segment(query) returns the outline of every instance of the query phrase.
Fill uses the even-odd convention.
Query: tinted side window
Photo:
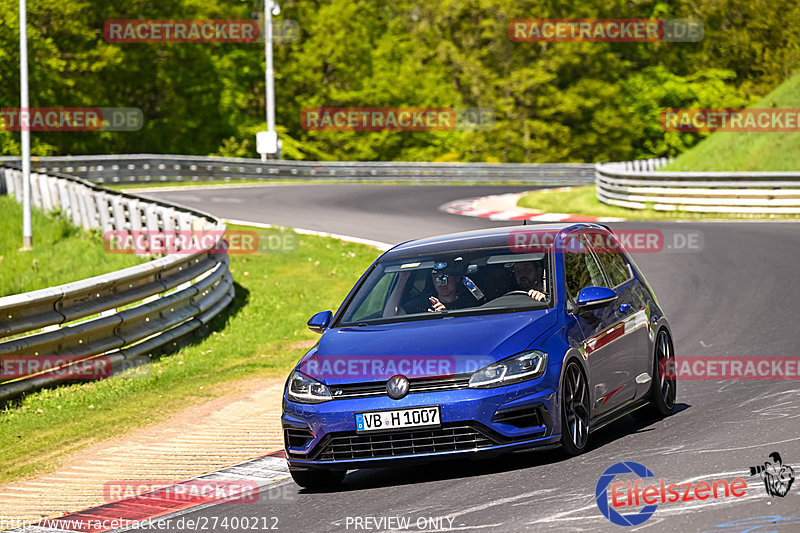
[[[599,250],[595,247],[596,254],[603,266],[612,286],[616,287],[633,278],[627,262],[622,253],[613,251],[614,248],[607,247]]]
[[[567,243],[564,254],[564,262],[565,282],[569,297],[572,301],[576,300],[580,290],[588,286],[595,286],[608,287],[601,267],[585,240],[578,236],[571,236]]]
[[[352,321],[356,321],[371,317],[375,318],[382,313],[388,294],[388,290],[395,275],[384,275],[378,282],[375,287],[360,304],[358,308],[353,314]]]

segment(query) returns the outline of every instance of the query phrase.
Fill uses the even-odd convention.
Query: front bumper
[[[292,468],[356,469],[411,462],[421,462],[467,456],[476,457],[541,446],[545,447],[558,443],[560,423],[557,394],[540,380],[490,389],[464,389],[410,394],[397,401],[385,396],[333,400],[319,404],[304,404],[290,401],[285,396],[282,420],[287,459]],[[436,428],[410,428],[372,432],[356,432],[355,413],[440,405],[442,425]]]

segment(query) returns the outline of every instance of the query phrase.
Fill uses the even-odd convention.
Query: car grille
[[[351,433],[345,434],[333,434],[323,443],[314,460],[324,461],[389,457],[452,451],[464,451],[493,446],[500,443],[474,426],[461,424],[432,429],[418,429],[368,435]]]
[[[493,417],[493,421],[510,425],[521,429],[545,425],[544,418],[541,413],[543,406],[536,404],[534,405],[528,405],[512,408],[503,409],[496,412]]]
[[[456,390],[467,388],[471,374],[445,379],[422,379],[410,380],[408,394],[439,391]],[[353,384],[337,385],[329,386],[334,399],[345,399],[365,397],[386,396],[386,381],[378,382]]]
[[[289,447],[302,448],[315,437],[308,429],[294,428],[286,428],[284,431],[284,438],[286,446]]]

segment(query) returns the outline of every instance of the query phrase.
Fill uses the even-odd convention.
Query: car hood
[[[318,345],[302,358],[298,370],[329,384],[355,383],[381,381],[398,374],[411,378],[443,378],[458,374],[469,373],[501,359],[523,351],[557,323],[556,309],[551,309],[477,316],[447,317],[436,319],[354,327],[332,328],[323,334]]]

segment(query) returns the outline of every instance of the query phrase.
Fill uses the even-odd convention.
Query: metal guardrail
[[[40,157],[31,159],[32,169],[39,172],[65,172],[100,184],[121,183],[174,182],[224,180],[276,180],[287,179],[318,180],[322,179],[385,181],[395,180],[412,181],[517,181],[558,185],[588,184],[594,180],[594,165],[579,163],[550,164],[449,163],[395,162],[324,162],[273,160],[265,162],[255,159],[170,155],[136,154],[132,155],[107,155],[64,157]],[[4,157],[0,162],[19,163],[19,158]]]
[[[655,209],[706,212],[800,213],[800,172],[655,172],[668,161],[664,159],[598,164],[524,164],[266,161],[251,159],[139,154],[127,155],[34,158],[32,162],[32,204],[45,210],[59,209],[76,224],[86,229],[173,232],[178,230],[213,231],[220,236],[226,226],[209,214],[166,202],[150,200],[100,187],[94,183],[124,183],[261,179],[308,179],[447,181],[513,181],[570,185],[597,182],[597,197],[605,203],[641,210],[651,204]],[[209,247],[197,253],[175,254],[123,270],[56,287],[0,298],[0,356],[76,355],[80,361],[102,355],[116,367],[169,351],[193,337],[233,300],[234,292],[227,254],[216,254]],[[12,194],[21,202],[22,182],[15,158],[0,157],[0,194]],[[60,380],[51,375],[39,375],[0,384],[0,401]]]
[[[649,206],[657,210],[721,213],[784,214],[800,214],[800,172],[678,172],[656,171],[669,161],[665,158],[636,161],[596,164],[597,199],[605,203],[633,209],[643,209]]]
[[[0,356],[78,355],[76,362],[102,355],[116,367],[165,352],[192,337],[233,300],[233,280],[228,268],[229,257],[206,252],[172,255],[120,271],[56,287],[0,298]],[[177,230],[224,231],[225,226],[209,214],[166,202],[151,200],[99,187],[95,184],[126,183],[302,179],[306,180],[515,181],[561,185],[592,183],[594,166],[590,164],[538,164],[350,162],[263,161],[252,159],[170,155],[135,154],[68,157],[34,157],[31,164],[32,204],[44,210],[61,210],[73,223],[86,229],[172,232]],[[18,157],[0,157],[0,194],[10,194],[22,201],[22,183]],[[39,375],[8,382],[0,382],[0,401],[60,380],[52,375]]]
[[[190,229],[198,235],[211,235],[206,247],[173,254],[130,268],[55,287],[0,298],[0,356],[69,356],[73,364],[102,355],[116,369],[171,351],[201,333],[209,322],[232,301],[234,294],[233,280],[228,268],[229,256],[215,248],[225,229],[225,224],[208,214],[166,202],[146,200],[137,196],[109,190],[79,178],[65,175],[32,173],[32,204],[44,210],[60,210],[77,225],[86,229],[171,232]],[[5,400],[40,387],[64,381],[57,371],[0,383],[0,400]],[[21,200],[22,180],[20,171],[7,165],[0,167],[0,190]],[[59,368],[62,375],[69,369]]]

